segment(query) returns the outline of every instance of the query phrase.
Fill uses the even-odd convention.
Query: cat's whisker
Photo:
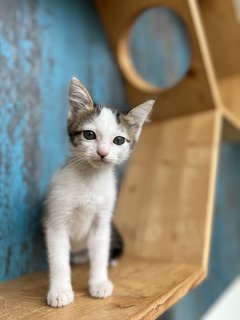
[[[74,166],[81,166],[86,163],[86,160],[83,158],[76,158],[78,157],[70,159],[69,164],[69,165],[73,167]]]
[[[85,159],[76,159],[70,162],[73,164],[82,164],[86,162]]]

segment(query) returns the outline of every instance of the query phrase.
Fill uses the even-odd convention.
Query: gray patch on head
[[[81,133],[81,129],[85,123],[94,121],[95,118],[99,116],[104,106],[100,105],[94,104],[94,108],[89,110],[88,111],[83,113],[84,112],[79,111],[79,116],[75,117],[71,119],[68,119],[67,126],[68,133],[70,141],[75,147],[80,144],[81,139],[79,139]]]
[[[110,107],[101,105],[94,103],[94,107],[93,109],[88,111],[88,113],[84,113],[77,117],[73,119],[68,119],[68,133],[70,140],[70,141],[75,147],[80,144],[81,140],[80,138],[81,130],[81,129],[86,122],[89,122],[94,121],[95,118],[99,116],[103,108],[106,108],[112,111],[113,115],[115,116],[116,122],[122,129],[122,130],[127,132],[130,139],[126,141],[131,144],[130,145],[131,150],[134,146],[136,142],[136,137],[132,130],[131,129],[132,125],[128,118],[128,111],[123,112],[119,112],[119,111]]]
[[[116,110],[114,113],[116,118],[116,121],[119,125],[121,122],[120,116],[122,114],[120,112]]]
[[[130,148],[132,149],[134,146],[136,142],[136,136],[133,131],[131,121],[129,121],[128,116],[128,112],[130,111],[120,112],[116,111],[115,116],[116,114],[116,120],[119,125],[126,130],[129,136],[130,140],[127,141],[130,143]]]
[[[130,148],[132,149],[134,146],[136,142],[136,137],[132,130],[131,129],[132,126],[127,116],[129,111],[123,111],[121,112],[116,109],[114,109],[110,107],[104,106],[109,109],[110,109],[115,117],[116,121],[116,123],[120,126],[122,130],[127,132],[130,139],[131,140],[126,139],[127,142],[130,143]]]
[[[104,107],[103,105],[99,105],[95,103],[94,104],[95,112],[96,112],[98,116],[99,116],[101,112]]]

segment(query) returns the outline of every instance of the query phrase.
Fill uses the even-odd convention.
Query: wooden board
[[[171,1],[167,0],[136,0],[130,1],[124,0],[120,2],[116,0],[96,0],[96,5],[98,9],[115,55],[126,81],[126,85],[131,105],[135,105],[154,95],[159,95],[153,112],[152,119],[157,120],[165,119],[170,117],[179,116],[190,113],[212,109],[218,106],[220,101],[212,67],[196,2],[191,0],[175,0]],[[129,53],[128,37],[132,25],[137,17],[145,10],[155,6],[164,6],[175,11],[184,21],[188,30],[191,43],[192,57],[190,69],[184,79],[179,82],[176,86],[167,90],[162,90],[151,85],[139,77],[133,66]]]
[[[221,100],[220,106],[224,115],[231,124],[240,130],[240,66],[240,33],[239,12],[237,12],[236,0],[200,0],[199,4],[206,35],[211,53],[212,61],[215,70],[219,93]],[[236,131],[232,130],[228,126],[224,128],[224,135],[228,140],[232,137],[234,141],[239,134]]]
[[[88,274],[86,266],[77,266],[73,268],[73,285],[75,292],[75,301],[70,305],[66,307],[58,309],[51,308],[47,306],[44,298],[47,290],[47,273],[41,272],[26,276],[0,285],[0,320],[20,319],[27,320],[54,320],[58,319],[65,320],[94,320],[98,319],[105,320],[118,320],[129,319],[133,320],[142,319],[154,319],[199,283],[206,276],[199,267],[180,264],[170,264],[153,261],[148,261],[124,257],[116,268],[111,268],[110,274],[115,286],[113,296],[107,299],[94,299],[89,296],[87,290],[87,276]]]
[[[210,238],[215,180],[218,146],[220,131],[220,115],[212,111],[209,111],[158,123],[154,123],[144,128],[141,139],[131,159],[121,190],[116,213],[116,221],[125,239],[127,252],[132,255],[136,255],[146,258],[157,258],[163,261],[178,261],[186,263],[199,265],[207,270]]]
[[[240,34],[239,11],[238,13],[234,2],[239,0],[199,0],[199,4],[201,11],[202,17],[207,38],[213,60],[213,64],[218,78],[225,77],[240,71],[240,58],[239,60],[240,52]]]

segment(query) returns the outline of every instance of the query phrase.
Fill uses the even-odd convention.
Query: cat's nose
[[[97,153],[102,159],[108,155],[108,151],[104,150],[98,150]]]

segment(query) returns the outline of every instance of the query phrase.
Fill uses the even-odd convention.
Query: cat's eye
[[[118,136],[114,138],[113,143],[115,143],[117,145],[121,145],[125,142],[125,138],[121,136]]]
[[[96,139],[96,135],[93,131],[89,130],[85,130],[84,132],[83,130],[83,135],[85,139],[89,140],[93,140]]]

